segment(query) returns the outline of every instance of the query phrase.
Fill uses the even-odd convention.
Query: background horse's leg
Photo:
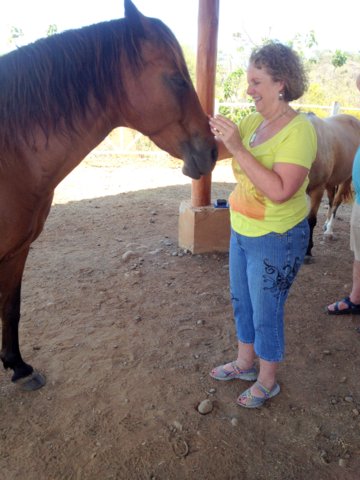
[[[310,210],[308,216],[308,221],[310,229],[310,233],[309,242],[307,250],[304,261],[305,264],[309,264],[313,261],[312,257],[313,239],[313,232],[315,227],[317,223],[317,215],[321,200],[322,200],[324,189],[322,186],[318,187],[310,192],[308,192],[310,199]]]
[[[14,372],[12,379],[13,382],[17,382],[26,390],[34,390],[44,385],[45,381],[43,377],[39,374],[34,372],[32,366],[25,363],[21,356],[19,344],[19,330],[22,276],[29,249],[29,247],[11,259],[2,261],[0,265],[0,303],[2,326],[2,347],[0,357],[3,363],[5,369],[11,368]]]
[[[334,199],[338,188],[338,186],[334,186],[332,187],[328,187],[326,188],[328,200],[328,208],[325,221],[323,228],[324,232],[324,235],[329,235],[328,239],[332,233],[332,227],[334,215],[333,207],[334,203]]]
[[[352,179],[351,177],[337,187],[339,188],[333,190],[331,201],[329,195],[329,210],[326,221],[324,225],[324,235],[328,238],[333,238],[333,225],[337,210],[341,204],[347,202],[351,201],[353,197],[352,192]]]

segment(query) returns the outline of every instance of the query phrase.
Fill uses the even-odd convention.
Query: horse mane
[[[158,19],[147,19],[151,24],[151,28],[143,28],[141,23],[133,27],[127,18],[95,24],[78,29],[70,30],[37,41],[0,57],[0,151],[16,149],[17,140],[22,137],[28,144],[34,135],[34,127],[40,127],[47,138],[51,130],[59,130],[65,135],[70,135],[75,129],[75,118],[82,116],[91,108],[90,100],[102,108],[106,107],[109,100],[126,104],[127,97],[123,79],[124,75],[121,66],[124,62],[135,73],[140,70],[144,62],[141,52],[141,42],[145,39],[157,42],[160,46],[170,47],[178,68],[186,75],[185,62],[177,42],[170,29]]]

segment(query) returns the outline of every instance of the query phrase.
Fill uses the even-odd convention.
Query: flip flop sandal
[[[262,385],[258,381],[254,384],[264,395],[263,397],[259,397],[255,396],[251,393],[251,388],[248,389],[241,394],[238,398],[236,402],[239,406],[246,408],[256,408],[260,407],[269,399],[277,395],[280,391],[280,387],[278,383],[275,383],[271,390],[268,389]],[[246,403],[242,403],[243,400]]]
[[[250,381],[256,381],[258,374],[256,367],[254,366],[246,370],[241,370],[237,365],[235,360],[230,364],[233,370],[229,371],[224,369],[225,364],[217,367],[213,369],[210,373],[211,377],[217,380],[225,381],[235,379]]]
[[[356,314],[360,314],[360,304],[354,304],[354,303],[350,301],[350,297],[346,297],[341,300],[337,301],[335,304],[334,310],[330,310],[326,306],[326,310],[329,315],[337,315]],[[347,308],[339,309],[340,303],[345,303],[347,306]]]

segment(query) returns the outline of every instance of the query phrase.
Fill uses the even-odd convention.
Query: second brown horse
[[[317,215],[322,198],[326,190],[329,203],[325,228],[325,235],[332,235],[333,220],[341,203],[352,199],[352,166],[355,153],[360,143],[360,121],[351,115],[341,114],[322,119],[310,113],[309,116],[316,130],[318,145],[316,158],[310,172],[307,192],[310,198],[310,210],[308,218],[310,229],[310,239],[306,256],[305,262],[309,263],[312,257],[313,239],[313,231],[317,222]]]

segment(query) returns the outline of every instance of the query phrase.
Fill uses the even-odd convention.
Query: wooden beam
[[[219,0],[199,0],[198,25],[198,42],[197,53],[196,76],[196,87],[200,102],[205,112],[211,116],[214,112],[215,82],[216,72],[217,50],[218,27],[219,17]],[[192,180],[191,203],[193,207],[208,206],[211,202],[211,173],[198,180]]]

